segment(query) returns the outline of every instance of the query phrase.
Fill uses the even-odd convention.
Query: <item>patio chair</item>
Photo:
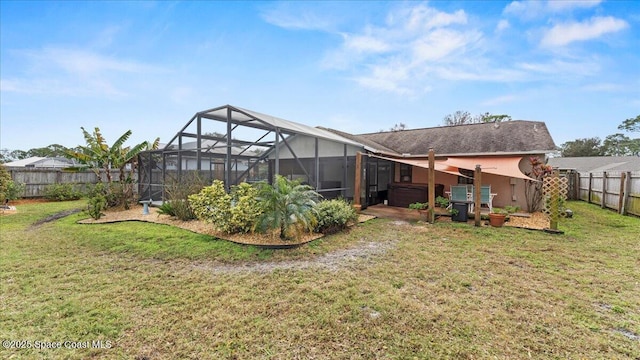
[[[491,193],[491,185],[481,185],[481,195],[480,206],[486,205],[491,213],[493,207],[492,202],[493,198],[496,194]],[[470,207],[471,207],[470,211],[473,212],[475,203],[475,189],[476,188],[472,187],[470,193],[470,201],[472,201]]]
[[[448,209],[450,209],[451,208],[453,203],[456,202],[467,202],[468,200],[467,186],[451,186],[450,199],[450,203]]]
[[[493,211],[492,210],[492,203],[493,197],[496,195],[491,193],[491,187],[490,185],[488,186],[481,186],[481,199],[480,206],[485,205],[489,208],[489,212]]]

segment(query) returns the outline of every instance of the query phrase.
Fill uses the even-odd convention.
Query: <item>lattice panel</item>
[[[552,223],[558,221],[559,217],[563,216],[565,212],[564,205],[568,195],[568,179],[564,177],[558,177],[548,176],[543,179],[543,188],[542,188],[545,201],[544,212],[551,221]],[[552,199],[558,199],[555,201]]]

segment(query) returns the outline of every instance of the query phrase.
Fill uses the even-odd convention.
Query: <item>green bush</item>
[[[318,203],[315,208],[317,219],[317,223],[315,231],[325,234],[332,234],[344,230],[349,224],[357,221],[358,215],[355,209],[346,201],[342,199],[335,199],[331,200],[325,200]]]
[[[201,220],[212,223],[219,230],[229,233],[243,233],[250,232],[262,211],[257,198],[257,189],[246,183],[242,183],[236,186],[233,186],[230,193],[226,193],[223,182],[219,180],[215,180],[212,185],[204,188],[197,194],[191,195],[187,198],[196,217]]]
[[[263,212],[256,224],[257,231],[265,231],[271,229],[280,229],[280,238],[284,240],[294,238],[303,231],[312,231],[316,226],[315,207],[321,196],[309,186],[301,184],[299,181],[291,181],[282,176],[277,175],[273,185],[266,183],[258,183],[258,195],[263,208]]]
[[[441,196],[439,196],[435,198],[435,203],[439,205],[442,208],[446,208],[449,206],[450,202],[448,198]]]
[[[176,216],[175,210],[171,202],[167,201],[166,201],[159,207],[158,208],[157,213],[160,214],[172,216]]]
[[[103,195],[99,194],[89,198],[87,207],[86,211],[92,218],[97,220],[104,215],[101,211],[106,210],[107,206],[107,198]]]
[[[45,189],[45,198],[49,200],[56,201],[62,201],[77,200],[83,197],[84,194],[80,191],[76,189],[76,185],[68,183],[62,184],[54,184],[48,185]]]
[[[25,185],[23,184],[14,182],[12,179],[10,174],[2,164],[0,164],[0,201],[3,205],[6,200],[14,200],[20,198],[23,193],[24,195]]]

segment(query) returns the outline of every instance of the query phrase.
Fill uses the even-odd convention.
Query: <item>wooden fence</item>
[[[615,210],[619,213],[624,215],[628,214],[640,216],[640,171],[630,172],[615,172],[610,172],[583,173],[573,172],[569,172],[566,176],[570,178],[569,198],[580,200],[599,205],[603,208],[607,208]]]
[[[86,190],[88,184],[95,184],[99,181],[96,175],[93,171],[72,172],[59,169],[15,168],[7,168],[14,182],[25,184],[25,191],[22,197],[29,198],[41,197],[45,196],[45,191],[48,185],[57,184],[63,184],[68,183],[73,184],[82,191]],[[103,181],[106,176],[102,175]]]

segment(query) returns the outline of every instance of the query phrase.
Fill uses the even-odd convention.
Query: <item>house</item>
[[[50,168],[66,168],[80,165],[74,160],[61,157],[30,157],[28,158],[14,161],[3,164],[7,167],[34,168]]]
[[[306,182],[327,198],[339,196],[359,202],[364,207],[386,201],[391,206],[404,206],[412,202],[425,202],[428,186],[428,154],[431,147],[436,153],[435,175],[436,195],[445,195],[452,185],[472,183],[476,164],[482,169],[482,184],[491,185],[491,192],[495,193],[494,206],[512,205],[526,208],[524,191],[530,157],[539,157],[544,160],[545,154],[554,151],[555,145],[544,122],[534,121],[513,121],[358,134],[352,134],[321,127],[313,127],[230,105],[197,112],[190,120],[163,149],[140,154],[140,193],[143,198],[158,197],[163,187],[163,179],[173,170],[158,164],[183,164],[183,157],[193,157],[196,170],[179,167],[174,171],[199,171],[206,178],[224,180],[227,187],[248,180],[272,179],[275,173]],[[223,174],[216,174],[208,170],[207,162],[223,164]],[[238,161],[243,161],[247,168],[241,171],[233,166]],[[359,155],[363,159],[360,167],[356,160]],[[362,181],[356,186],[356,178]]]
[[[598,156],[596,157],[561,157],[549,159],[548,164],[564,172],[571,170],[584,173],[610,171],[640,171],[640,157],[636,156]]]

